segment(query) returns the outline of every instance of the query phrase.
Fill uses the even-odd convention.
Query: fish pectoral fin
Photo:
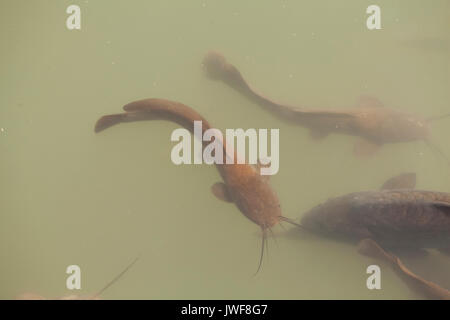
[[[360,107],[384,107],[384,104],[377,98],[372,96],[366,95],[361,95],[357,100],[357,106]]]
[[[395,254],[400,258],[405,259],[422,259],[428,257],[430,253],[428,250],[421,248],[396,248],[398,249],[393,249]]]
[[[329,132],[323,130],[315,129],[311,129],[310,132],[310,137],[314,140],[321,140],[328,136],[329,134]]]
[[[389,262],[393,262],[394,260],[392,255],[388,253],[376,242],[373,239],[368,238],[361,240],[358,244],[357,251],[362,255],[364,255],[373,258],[378,259]]]
[[[431,204],[442,212],[450,216],[450,204],[449,202],[439,201],[432,201]]]
[[[360,140],[355,143],[353,152],[356,156],[361,157],[367,157],[372,156],[380,149],[381,145],[364,139],[365,140]]]
[[[393,269],[406,283],[410,288],[424,295],[425,297],[433,299],[450,299],[450,291],[420,277],[407,268],[399,258],[395,255],[387,252],[372,239],[364,239],[359,243],[358,248],[359,253],[370,257],[383,260],[389,262],[393,268]]]
[[[406,172],[408,173],[403,173],[389,179],[382,185],[381,190],[402,189],[414,189],[416,186],[416,174],[412,172]]]
[[[219,199],[226,202],[233,202],[228,188],[226,184],[222,182],[218,182],[211,186],[211,190],[214,195]]]

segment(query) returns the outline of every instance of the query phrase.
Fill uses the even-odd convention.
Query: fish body
[[[332,133],[344,134],[361,137],[362,143],[355,144],[355,155],[372,155],[382,144],[414,141],[418,140],[429,141],[429,126],[427,120],[413,114],[385,107],[378,99],[367,96],[361,96],[354,107],[333,110],[290,105],[276,101],[260,93],[249,84],[235,66],[229,63],[221,53],[213,51],[207,53],[203,61],[203,65],[209,77],[223,82],[237,91],[281,120],[290,124],[300,125],[310,130],[311,137],[315,139],[321,139]]]
[[[229,202],[233,202],[246,217],[264,229],[272,227],[278,223],[281,212],[279,200],[275,192],[271,187],[266,176],[261,176],[257,167],[249,164],[243,164],[237,163],[237,155],[234,151],[231,153],[224,138],[222,143],[224,159],[221,164],[216,162],[216,166],[223,180],[223,183],[216,183],[213,187],[213,193],[222,200]],[[125,113],[104,116],[97,121],[95,131],[99,132],[113,125],[124,122],[130,122],[152,120],[164,120],[174,122],[193,132],[194,125],[194,121],[202,121],[202,134],[212,127],[207,120],[202,117],[199,113],[190,107],[178,102],[162,99],[145,99],[132,102],[124,106]],[[226,157],[230,154],[234,154],[234,159],[233,163],[227,164]],[[207,142],[203,141],[205,147]]]
[[[408,142],[418,140],[426,140],[429,134],[429,129],[426,121],[414,115],[387,108],[381,107],[361,106],[338,111],[324,110],[296,110],[292,117],[297,123],[309,129],[313,136],[319,137],[323,137],[333,133],[343,134],[362,137],[368,141],[378,145],[390,143]]]
[[[450,247],[450,193],[416,190],[400,189],[396,190],[388,190],[357,192],[331,199],[313,208],[302,216],[301,223],[307,229],[323,234],[345,238],[357,241],[367,238],[373,239],[382,246],[405,248],[440,248],[444,249]]]
[[[265,233],[282,220],[294,223],[289,219],[282,216],[281,208],[278,196],[269,184],[268,177],[260,174],[259,165],[242,164],[237,161],[238,156],[227,144],[225,138],[221,143],[224,157],[222,163],[215,163],[223,181],[214,184],[211,188],[212,192],[218,199],[235,204],[242,214],[262,229],[262,243],[260,260],[257,273],[260,269],[267,237]],[[146,99],[133,102],[124,106],[125,113],[107,115],[100,118],[96,123],[95,132],[99,132],[119,123],[152,120],[164,120],[176,123],[194,133],[194,121],[202,121],[202,135],[212,127],[202,116],[193,109],[181,103],[164,99]],[[228,164],[227,157],[234,157],[234,161]],[[203,148],[208,144],[203,140]]]
[[[243,215],[262,229],[262,244],[260,260],[257,273],[260,269],[267,237],[265,233],[282,220],[289,221],[289,219],[282,216],[280,203],[277,195],[270,185],[267,176],[260,175],[259,165],[242,164],[237,162],[238,155],[232,151],[223,137],[221,144],[224,157],[222,163],[215,163],[223,181],[214,184],[211,188],[212,193],[219,199],[228,202],[234,203]],[[202,116],[193,109],[181,103],[164,99],[145,99],[132,102],[124,106],[125,113],[107,115],[100,118],[96,123],[95,132],[99,132],[119,123],[154,120],[164,120],[176,123],[194,133],[194,121],[202,121],[202,134],[213,127]],[[227,161],[227,157],[235,157],[231,164]],[[203,148],[208,144],[203,140]]]
[[[278,222],[281,215],[281,209],[278,197],[269,183],[268,179],[261,176],[257,169],[251,165],[233,164],[224,164],[219,168],[231,200],[247,218],[259,226],[262,226],[264,229],[274,227]]]

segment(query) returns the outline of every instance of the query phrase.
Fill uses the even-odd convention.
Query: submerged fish
[[[450,300],[450,291],[432,282],[426,280],[409,270],[405,265],[398,257],[391,253],[386,252],[384,249],[371,239],[363,239],[358,246],[358,253],[389,263],[394,271],[412,290],[417,292],[430,299],[437,299]]]
[[[213,185],[211,189],[214,195],[221,200],[235,204],[244,216],[260,227],[262,232],[262,244],[258,272],[261,266],[268,231],[282,220],[293,223],[290,219],[282,216],[280,204],[278,197],[268,181],[268,176],[262,176],[258,167],[253,165],[236,163],[237,153],[228,146],[225,139],[219,143],[221,145],[224,162],[215,164],[223,180]],[[202,121],[202,134],[213,127],[196,111],[190,107],[178,102],[162,99],[145,99],[132,102],[123,107],[126,112],[122,113],[103,116],[96,122],[95,132],[99,132],[119,123],[152,120],[164,120],[174,122],[193,132],[195,121]],[[229,164],[225,161],[226,157],[235,157],[233,163]],[[203,149],[209,144],[203,141]]]
[[[376,98],[364,96],[359,99],[357,106],[349,108],[336,110],[310,108],[287,105],[276,101],[260,93],[247,82],[236,67],[228,62],[223,55],[217,52],[211,51],[204,57],[203,64],[207,73],[211,78],[220,80],[239,92],[246,97],[264,108],[282,120],[291,124],[296,124],[309,129],[311,136],[315,139],[321,139],[332,133],[346,134],[362,138],[355,146],[354,151],[356,155],[365,156],[373,154],[384,144],[423,140],[437,153],[446,158],[447,162],[450,161],[439,148],[430,142],[429,133],[429,122],[438,119],[449,116],[450,114],[426,119],[415,115],[384,107],[382,103]]]
[[[322,234],[352,241],[357,241],[368,238],[372,239],[384,247],[413,250],[431,248],[446,250],[450,247],[450,193],[429,191],[415,190],[415,174],[407,173],[393,178],[386,182],[381,191],[371,191],[357,192],[330,199],[306,212],[301,219],[301,225],[308,230]]]

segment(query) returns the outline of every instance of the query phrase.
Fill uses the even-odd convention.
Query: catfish
[[[401,143],[422,140],[436,153],[443,157],[450,165],[450,159],[431,140],[429,136],[429,123],[435,120],[450,116],[450,114],[432,117],[427,119],[413,114],[385,107],[378,98],[367,96],[361,96],[358,100],[356,106],[338,110],[311,108],[300,106],[292,106],[272,99],[260,93],[248,82],[244,78],[239,70],[233,65],[229,63],[221,53],[214,51],[209,51],[203,59],[203,65],[208,76],[212,79],[221,81],[237,91],[251,101],[265,109],[284,122],[301,126],[309,129],[311,137],[316,140],[320,140],[332,133],[344,134],[361,138],[354,146],[354,154],[358,156],[370,156],[376,153],[382,145],[390,143]]]
[[[383,247],[390,248],[401,251],[417,251],[432,248],[447,252],[450,247],[450,193],[420,190],[415,190],[416,180],[416,173],[404,173],[386,181],[381,190],[356,192],[333,198],[311,209],[302,216],[300,225],[307,230],[327,236],[354,242],[358,242],[367,238],[372,239]]]
[[[291,219],[282,216],[281,207],[277,194],[270,185],[268,177],[260,174],[259,165],[255,166],[245,163],[237,163],[238,154],[226,142],[225,138],[219,142],[222,150],[223,162],[215,164],[223,180],[214,184],[211,188],[212,193],[220,200],[230,203],[234,203],[243,215],[260,227],[262,234],[262,241],[260,258],[257,273],[261,267],[268,232],[281,221],[286,221],[296,225]],[[110,127],[121,123],[156,120],[164,120],[176,123],[194,133],[194,121],[202,121],[202,135],[208,130],[213,128],[208,121],[192,108],[182,103],[164,99],[153,98],[134,101],[124,106],[125,113],[112,114],[103,116],[95,124],[95,132],[98,133]],[[232,163],[226,162],[226,157],[232,157]],[[203,140],[203,149],[210,143]]]

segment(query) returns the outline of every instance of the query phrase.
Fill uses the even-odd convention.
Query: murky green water
[[[245,218],[234,205],[220,202],[210,194],[210,186],[221,179],[213,166],[175,166],[170,160],[170,134],[177,126],[168,122],[136,123],[117,126],[97,135],[92,130],[97,119],[104,114],[119,112],[124,104],[137,99],[157,97],[180,101],[195,108],[217,128],[280,128],[280,172],[270,179],[281,200],[284,216],[294,218],[330,197],[354,191],[376,189],[388,178],[403,171],[417,171],[419,188],[450,192],[450,168],[422,142],[384,146],[378,154],[366,161],[352,156],[355,137],[332,135],[321,142],[312,141],[306,129],[282,123],[223,84],[206,79],[201,67],[202,56],[210,49],[220,50],[259,90],[284,101],[317,107],[352,107],[360,94],[376,95],[385,105],[427,116],[448,113],[450,98],[450,1],[376,1],[382,11],[382,30],[369,31],[365,25],[367,7],[375,1],[215,1],[210,0],[170,1],[121,1],[1,0],[0,7],[1,76],[0,81],[0,150],[1,154],[0,189],[0,298],[12,298],[24,292],[33,292],[50,298],[75,293],[66,289],[66,266],[78,264],[82,271],[82,295],[96,292],[141,253],[140,261],[118,282],[101,296],[106,299],[215,298],[295,299],[316,298],[408,299],[418,297],[387,267],[382,267],[382,291],[366,289],[366,267],[375,261],[358,255],[354,246],[310,235],[288,235],[280,226],[275,229],[277,240],[269,239],[269,251],[260,273],[254,278],[260,251],[260,229]],[[450,260],[434,252],[410,268],[450,289]],[[432,138],[449,155],[450,126],[448,119],[432,124]],[[82,30],[70,31],[65,27],[66,9],[71,3],[81,6]]]

